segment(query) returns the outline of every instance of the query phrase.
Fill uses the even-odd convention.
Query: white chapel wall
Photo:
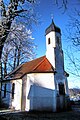
[[[22,95],[21,97],[22,93],[22,79],[18,79],[11,82],[14,83],[15,83],[15,90],[14,99],[12,99],[12,107],[16,109],[17,110],[21,110],[21,101],[22,97],[21,99]]]
[[[54,48],[56,47],[55,34],[55,32],[53,31],[49,33],[46,35],[46,56],[49,61],[53,66],[55,69],[55,52]],[[50,37],[50,44],[48,44],[48,40]]]
[[[35,109],[33,110],[50,110],[48,109],[55,111],[56,111],[56,93],[55,89],[54,74],[52,73],[36,73],[34,74],[28,74],[27,77],[27,89],[26,104],[26,109],[28,112],[29,108],[31,110]]]
[[[20,110],[21,108],[21,95],[22,91],[21,93],[22,89],[22,80],[20,79],[16,80],[9,80],[2,83],[2,95],[1,93],[3,103],[5,103],[8,107],[13,108],[17,109],[15,110]],[[12,86],[13,82],[15,85],[14,94],[14,98],[12,98]],[[4,87],[6,83],[6,95],[4,98]]]

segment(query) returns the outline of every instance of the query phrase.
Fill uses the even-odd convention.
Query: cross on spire
[[[54,16],[52,13],[51,16],[52,21],[53,23]]]

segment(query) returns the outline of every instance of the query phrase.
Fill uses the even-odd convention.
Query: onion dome
[[[61,34],[61,32],[60,28],[55,25],[52,19],[52,22],[49,27],[45,30],[45,33],[46,35],[52,31],[53,31],[57,32]]]

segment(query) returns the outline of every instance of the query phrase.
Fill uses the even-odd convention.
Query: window
[[[14,95],[15,87],[15,83],[13,83],[12,86],[12,99],[14,99]]]
[[[57,39],[57,43],[59,46],[60,42],[58,35],[56,39]]]
[[[6,96],[6,83],[4,86],[4,99]]]
[[[64,84],[63,83],[59,83],[59,94],[61,95],[65,95],[65,91]]]
[[[50,38],[48,38],[48,44],[50,44]]]

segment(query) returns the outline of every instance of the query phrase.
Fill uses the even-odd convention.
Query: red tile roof
[[[46,57],[47,56],[43,56],[41,57],[36,59],[29,62],[27,62],[17,67],[14,71],[9,74],[6,78],[14,79],[21,78],[26,74],[33,73],[42,73],[51,72],[55,72],[54,69]]]

